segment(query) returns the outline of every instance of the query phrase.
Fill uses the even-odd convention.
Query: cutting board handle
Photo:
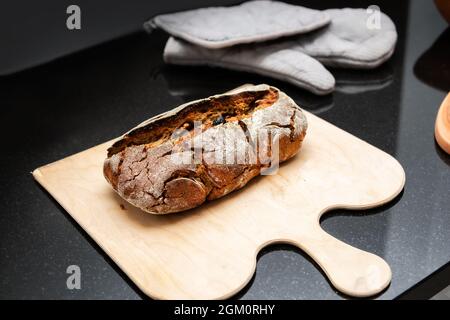
[[[306,252],[323,270],[335,288],[344,293],[352,296],[361,297],[368,297],[379,293],[389,285],[392,275],[389,265],[380,257],[368,252],[353,247],[337,239],[326,232],[319,225],[313,228],[310,228],[311,232],[303,233],[299,237],[297,234],[294,244]]]

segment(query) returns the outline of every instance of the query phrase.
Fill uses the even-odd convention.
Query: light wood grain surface
[[[123,201],[106,182],[102,173],[102,166],[109,143],[103,144],[37,169],[32,173],[38,182],[55,198],[98,244],[136,284],[141,290],[151,297],[161,299],[217,299],[231,297],[248,283],[255,271],[257,252],[266,245],[276,242],[290,243],[302,249],[317,262],[336,289],[351,296],[365,297],[380,293],[391,281],[391,271],[387,263],[379,257],[346,244],[326,233],[319,225],[320,215],[333,208],[363,209],[378,206],[389,201],[401,192],[405,182],[404,170],[393,157],[317,117],[305,111],[310,126],[303,147],[297,156],[282,165],[276,175],[257,177],[241,190],[192,210],[182,213],[159,216],[142,212]]]

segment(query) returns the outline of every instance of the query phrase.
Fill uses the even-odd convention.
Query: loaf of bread
[[[307,121],[302,111],[292,99],[275,87],[264,85],[247,85],[226,93],[188,103],[165,113],[149,119],[127,133],[110,147],[104,165],[104,176],[118,194],[131,204],[149,213],[162,214],[177,212],[197,207],[207,200],[216,199],[245,186],[247,182],[265,170],[276,168],[278,164],[294,156],[300,148],[307,130]]]

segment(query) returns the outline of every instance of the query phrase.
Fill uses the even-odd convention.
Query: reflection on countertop
[[[450,91],[450,58],[449,54],[450,50],[450,27],[448,27],[437,39],[430,48],[423,53],[414,65],[414,73],[418,79],[431,86],[445,92]]]

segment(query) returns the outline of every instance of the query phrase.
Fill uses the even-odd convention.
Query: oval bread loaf
[[[149,213],[160,214],[177,212],[197,207],[207,200],[216,199],[245,186],[247,182],[268,168],[272,168],[295,155],[300,148],[307,130],[307,121],[302,111],[292,99],[275,87],[264,85],[248,85],[236,89],[227,93],[188,103],[146,121],[127,133],[110,147],[104,165],[104,176],[118,194],[129,203]]]

